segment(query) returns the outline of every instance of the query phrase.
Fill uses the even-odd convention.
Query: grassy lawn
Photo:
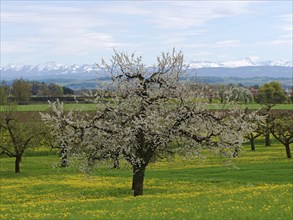
[[[25,112],[37,112],[48,111],[49,109],[49,104],[31,104],[29,105],[19,105],[16,107],[16,111]],[[94,110],[96,109],[96,105],[94,104],[73,104],[69,103],[71,104],[64,104],[64,108],[67,110],[74,108],[74,109],[78,109],[88,111]],[[2,106],[0,106],[0,112],[4,110]]]
[[[293,104],[279,104],[275,105],[272,109],[281,110],[293,110]],[[248,109],[258,109],[262,107],[262,105],[255,103],[249,103],[251,104],[242,105],[246,107],[247,105]]]
[[[18,105],[16,110],[22,112],[35,112],[46,111],[49,109],[49,105],[47,104],[33,104],[31,105]],[[96,110],[96,104],[73,104],[69,103],[71,104],[64,104],[64,108],[67,110],[72,109],[78,109],[86,111],[92,111]],[[293,104],[277,104],[277,105],[273,107],[273,109],[284,110],[293,110]],[[262,107],[260,104],[254,103],[249,103],[251,104],[242,105],[242,108],[244,108],[248,107],[248,109],[258,109]],[[211,104],[210,107],[212,109],[219,109],[220,107],[219,108],[220,105]],[[1,105],[0,107],[0,112],[4,111],[3,110],[3,108]]]
[[[265,106],[260,104],[254,103],[250,103],[248,104],[244,104],[240,105],[243,109],[247,108],[252,110],[256,110],[261,108]],[[271,109],[280,110],[293,110],[293,104],[277,104]],[[217,104],[211,104],[210,107],[212,109],[220,109],[221,107],[221,105]],[[224,107],[225,109],[225,104]]]
[[[240,157],[232,161],[214,156],[203,159],[190,159],[178,158],[173,161],[159,161],[150,165],[146,170],[144,195],[140,197],[133,197],[131,189],[131,167],[124,165],[118,170],[109,169],[107,163],[96,169],[91,176],[83,175],[73,167],[64,169],[55,168],[59,158],[55,155],[36,156],[28,155],[23,158],[22,165],[22,173],[14,175],[14,160],[9,158],[0,158],[1,194],[0,219],[209,219],[250,219],[254,220],[263,219],[292,219],[293,191],[292,187],[293,177],[293,161],[286,158],[285,151],[281,145],[275,143],[270,147],[264,147],[260,144],[256,145],[256,152],[251,152],[248,145],[240,153]]]

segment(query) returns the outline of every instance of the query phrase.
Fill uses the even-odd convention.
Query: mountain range
[[[84,64],[80,65],[76,64],[69,65],[61,64],[54,62],[48,62],[37,65],[14,64],[10,64],[4,67],[0,67],[1,75],[0,79],[8,81],[21,78],[28,80],[35,80],[48,82],[55,82],[63,84],[66,84],[74,82],[79,84],[92,82],[97,78],[106,78],[107,76],[104,71],[95,64]],[[220,62],[202,61],[193,61],[188,64],[188,74],[194,74],[198,77],[205,77],[228,78],[226,77],[241,78],[266,77],[273,78],[285,78],[292,79],[292,61],[260,61],[252,57],[241,60]]]
[[[246,67],[267,66],[276,66],[291,67],[293,66],[293,62],[291,61],[282,60],[272,61],[271,60],[265,61],[259,61],[258,58],[252,57],[248,57],[246,58],[241,60],[231,61],[216,62],[206,61],[192,61],[189,66],[193,68],[204,68],[211,67],[215,68],[219,67],[228,68]]]

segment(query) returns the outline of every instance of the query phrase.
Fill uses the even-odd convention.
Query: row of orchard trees
[[[264,108],[259,111],[259,115],[265,116],[265,120],[261,121],[254,120],[249,123],[253,126],[253,130],[247,133],[245,136],[250,142],[251,146],[251,150],[253,151],[255,150],[255,146],[254,142],[256,138],[260,137],[262,134],[265,138],[265,145],[270,147],[270,135],[271,135],[285,146],[287,157],[290,158],[292,157],[289,145],[293,143],[293,114],[292,110],[279,110],[275,111],[271,109],[275,104],[267,104]]]
[[[257,114],[253,113],[248,114],[234,106],[223,111],[209,111],[206,103],[201,102],[203,93],[190,82],[179,82],[179,78],[184,71],[183,66],[183,53],[174,51],[170,53],[164,53],[157,58],[157,63],[152,70],[146,69],[141,57],[137,57],[133,54],[129,55],[122,53],[115,52],[109,64],[102,60],[102,65],[112,77],[113,81],[112,90],[114,90],[111,104],[98,101],[106,90],[99,90],[95,97],[97,108],[95,115],[88,115],[77,112],[64,112],[62,104],[58,102],[51,104],[52,113],[42,115],[43,119],[52,132],[54,143],[62,149],[64,163],[66,163],[67,156],[71,157],[75,155],[84,159],[86,165],[90,167],[96,162],[108,158],[118,159],[122,157],[132,166],[133,172],[132,189],[135,196],[142,195],[145,170],[151,161],[157,156],[162,157],[179,152],[187,154],[194,153],[200,148],[204,148],[232,153],[242,145],[244,133],[251,130],[248,118],[258,120]]]
[[[259,87],[258,85],[249,88],[244,86],[240,84],[236,86],[232,84],[227,85],[217,84],[212,85],[210,84],[204,84],[204,90],[205,98],[208,98],[209,103],[216,102],[224,103],[228,101],[233,101],[245,104],[255,102],[260,104],[264,104],[271,103],[269,104],[293,103],[293,97],[291,93],[286,93],[282,87],[281,83],[276,81],[272,81],[263,85]]]
[[[253,132],[256,128],[255,122],[261,124],[266,117],[257,115],[257,112],[247,112],[233,105],[223,110],[208,110],[208,104],[204,103],[202,87],[186,82],[179,82],[179,77],[184,73],[183,64],[183,54],[174,50],[170,53],[164,53],[157,58],[157,63],[152,70],[145,68],[141,57],[115,52],[109,64],[103,61],[101,65],[107,69],[113,80],[111,88],[100,89],[95,95],[89,97],[98,105],[95,113],[88,113],[77,111],[64,111],[62,103],[57,102],[51,103],[51,112],[41,115],[50,132],[49,141],[51,146],[59,149],[62,156],[62,165],[66,167],[68,158],[78,158],[82,160],[88,169],[92,168],[96,162],[106,159],[114,159],[116,167],[120,159],[124,158],[133,168],[132,188],[135,196],[143,194],[144,175],[147,167],[152,160],[158,156],[163,158],[176,153],[191,154],[198,153],[199,149],[204,148],[211,150],[233,154],[242,145],[245,135]],[[18,155],[22,156],[27,146],[23,144],[31,141],[35,138],[14,140],[16,135],[12,135],[14,128],[5,115],[1,120],[1,139],[6,133],[6,141],[1,142],[1,152],[11,156]],[[111,102],[106,103],[100,99],[110,89],[114,92]],[[39,130],[36,134],[40,134],[42,129]],[[24,137],[29,138],[29,133]]]

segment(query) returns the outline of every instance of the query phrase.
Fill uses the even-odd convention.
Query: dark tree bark
[[[239,151],[238,147],[236,147],[234,148],[233,157],[236,158],[237,158],[239,153]]]
[[[132,188],[130,189],[134,190],[135,186],[135,176],[134,175],[136,171],[136,166],[133,165],[133,173],[132,184]]]
[[[267,132],[265,135],[265,146],[271,146],[270,132]]]
[[[21,157],[22,159],[21,155],[16,155],[15,160],[15,173],[19,173],[20,171],[20,167]]]
[[[62,145],[60,149],[61,159],[61,167],[68,167],[68,158],[67,149],[65,145]]]
[[[120,167],[120,165],[119,158],[114,158],[113,165],[113,169],[119,169]]]
[[[279,135],[275,133],[275,131],[272,132],[272,133],[274,137],[284,145],[286,150],[287,158],[290,158],[288,159],[292,158],[290,147],[290,144],[293,143],[292,136],[286,137],[284,135],[280,134]]]
[[[287,158],[292,158],[291,154],[290,145],[289,147],[290,144],[289,143],[285,143],[285,147],[287,156]]]
[[[254,151],[255,151],[255,149],[254,138],[250,138],[251,150]]]
[[[254,131],[255,132],[248,134],[250,135],[245,136],[245,138],[247,138],[250,142],[251,147],[251,151],[255,151],[255,139],[262,135],[263,134],[262,131],[258,130]]]
[[[143,189],[144,175],[146,166],[145,165],[137,166],[139,165],[134,165],[133,168],[134,173],[133,174],[133,180],[132,184],[133,194],[134,196],[138,196],[143,195]]]
[[[113,160],[113,167],[111,168],[115,169],[119,169],[120,167],[120,162],[119,157],[120,155],[118,151],[114,153],[113,154],[113,158],[112,156]]]

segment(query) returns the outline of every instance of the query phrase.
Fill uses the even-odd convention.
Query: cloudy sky
[[[100,62],[101,58],[107,58],[112,54],[113,48],[131,53],[135,52],[144,57],[145,63],[151,64],[155,61],[155,57],[161,52],[170,50],[174,47],[183,50],[187,63],[194,60],[227,61],[241,59],[248,57],[253,57],[262,60],[292,60],[292,0],[270,1],[172,1],[67,1],[15,1],[1,0],[1,67],[11,63],[37,64],[52,61],[67,64],[90,64]]]

